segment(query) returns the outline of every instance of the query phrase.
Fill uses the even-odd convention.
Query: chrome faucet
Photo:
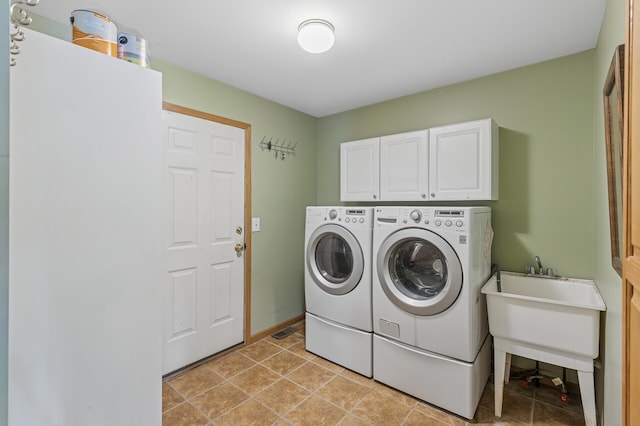
[[[544,269],[539,256],[534,257],[535,266],[527,265],[525,268],[525,272],[529,275],[539,276],[544,277],[555,277],[554,271],[551,267],[547,267],[546,270]]]
[[[538,267],[538,269],[537,273],[541,275],[543,274],[543,268],[541,262],[541,260],[539,256],[535,256],[534,260]]]

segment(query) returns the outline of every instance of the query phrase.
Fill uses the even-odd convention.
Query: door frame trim
[[[245,219],[244,227],[245,231],[245,254],[244,277],[244,317],[243,338],[245,345],[253,341],[251,334],[251,257],[252,250],[251,239],[252,235],[251,230],[251,124],[178,105],[166,102],[163,102],[162,107],[163,110],[174,112],[234,127],[243,129],[245,134],[245,148],[244,171],[245,193],[244,213]]]

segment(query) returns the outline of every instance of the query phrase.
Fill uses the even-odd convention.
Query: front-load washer
[[[490,348],[485,300],[479,291],[490,274],[492,233],[491,224],[491,210],[487,207],[376,207],[374,221],[372,287],[374,339],[374,375],[375,379],[467,418],[472,418],[490,372]],[[409,377],[407,371],[414,371]]]
[[[307,207],[305,230],[305,289],[306,321],[305,344],[307,350],[340,365],[368,377],[372,377],[372,330],[371,276],[373,207],[325,207],[313,206]]]

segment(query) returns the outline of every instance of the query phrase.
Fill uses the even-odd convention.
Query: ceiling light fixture
[[[320,19],[311,19],[302,22],[298,28],[298,43],[301,48],[311,53],[323,53],[330,49],[333,45],[335,40],[334,29],[333,25],[328,21]]]

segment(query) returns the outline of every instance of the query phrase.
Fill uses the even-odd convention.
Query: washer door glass
[[[364,270],[364,260],[362,250],[356,238],[346,229],[337,225],[329,224],[318,228],[309,238],[307,249],[307,265],[316,284],[326,292],[336,295],[343,295],[353,290],[359,283]]]
[[[381,285],[387,296],[392,302],[405,311],[419,315],[434,315],[447,309],[454,303],[458,296],[462,287],[463,280],[461,264],[454,250],[442,237],[432,232],[421,229],[404,229],[391,235],[384,241],[379,250],[377,267]]]

